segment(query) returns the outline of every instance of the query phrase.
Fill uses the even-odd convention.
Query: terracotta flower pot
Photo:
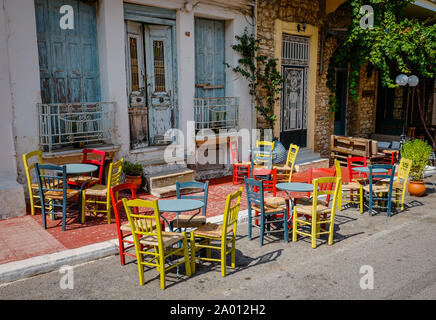
[[[142,176],[133,176],[125,175],[125,183],[132,183],[136,184],[138,188],[141,186],[142,182]]]
[[[418,197],[422,196],[425,192],[426,188],[424,182],[425,181],[410,181],[408,186],[408,190],[411,196],[415,196]]]

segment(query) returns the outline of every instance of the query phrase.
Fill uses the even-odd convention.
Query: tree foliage
[[[336,86],[335,71],[337,67],[350,67],[349,78],[349,92],[354,101],[359,101],[358,90],[361,65],[367,62],[377,68],[380,73],[383,87],[396,88],[395,79],[400,72],[409,75],[414,74],[421,78],[434,78],[436,65],[436,24],[426,21],[421,21],[404,17],[403,11],[406,6],[415,0],[350,0],[352,11],[352,23],[345,39],[336,51],[330,61],[327,78],[327,85],[331,91],[330,98],[330,112],[335,112],[339,106],[336,97]],[[362,28],[361,23],[365,18],[365,12],[361,12],[362,5],[370,5],[374,11],[374,23],[372,28]]]

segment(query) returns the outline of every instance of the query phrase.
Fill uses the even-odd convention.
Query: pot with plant
[[[423,179],[424,174],[424,170],[429,163],[430,155],[432,151],[432,147],[426,142],[422,140],[418,139],[413,140],[405,142],[401,151],[401,157],[412,160],[412,166],[410,170],[410,179],[409,183],[408,188],[410,195],[419,197],[423,195],[426,189]]]
[[[142,165],[143,164],[130,162],[125,160],[123,168],[123,172],[125,173],[125,182],[128,183],[132,183],[136,184],[139,188],[142,184],[142,179],[143,169]]]

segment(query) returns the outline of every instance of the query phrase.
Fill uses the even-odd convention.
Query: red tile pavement
[[[24,259],[45,254],[57,252],[68,249],[72,249],[117,238],[116,225],[114,219],[111,224],[107,224],[106,218],[102,215],[98,216],[91,216],[87,215],[85,224],[81,225],[76,214],[67,219],[67,231],[62,231],[61,227],[62,223],[60,218],[54,221],[47,217],[47,230],[42,229],[42,217],[40,213],[34,216],[27,215],[23,217],[4,220],[0,221],[0,264]],[[244,183],[233,185],[231,177],[218,178],[210,181],[207,212],[207,217],[222,215],[225,206],[226,196],[242,187],[244,191],[241,201],[241,210],[247,209],[247,204]],[[293,181],[300,182],[307,182],[307,175],[304,173],[298,173],[293,175]],[[139,197],[145,199],[157,199],[149,194],[140,194]],[[175,217],[175,213],[165,215],[169,221]],[[277,196],[287,197],[286,193],[278,191]],[[343,176],[348,177],[346,170],[343,170]],[[294,195],[298,197],[305,194]]]

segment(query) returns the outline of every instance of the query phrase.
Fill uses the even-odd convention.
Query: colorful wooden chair
[[[106,152],[95,149],[83,149],[82,153],[83,153],[82,163],[87,164],[93,164],[99,166],[98,177],[93,177],[85,175],[78,176],[76,177],[72,177],[68,179],[68,184],[74,186],[81,187],[86,181],[86,187],[90,187],[96,184],[103,184],[104,167],[105,163],[106,156]],[[98,159],[90,159],[89,155],[93,155]]]
[[[358,204],[360,209],[360,213],[363,213],[363,201],[364,197],[363,190],[363,184],[358,181],[351,181],[347,182],[342,182],[341,190],[340,195],[338,201],[338,207],[341,212],[342,208],[342,203],[344,202],[349,203]],[[336,176],[342,179],[342,172],[340,162],[335,158]],[[359,200],[354,200],[355,196],[359,198]]]
[[[407,188],[407,184],[409,177],[410,172],[412,165],[412,160],[410,160],[405,158],[401,158],[399,166],[398,173],[396,179],[393,183],[393,189],[392,194],[394,199],[391,201],[395,202],[396,206],[401,206],[401,211],[405,210],[404,209],[404,201],[405,195]]]
[[[35,215],[35,208],[41,208],[41,201],[39,193],[39,186],[36,177],[34,181],[32,178],[32,171],[35,167],[35,163],[39,163],[40,165],[44,163],[42,156],[43,152],[39,150],[36,150],[22,155],[27,181],[28,190],[29,194],[29,198],[31,211],[31,215]],[[32,160],[34,163],[31,163]],[[40,172],[43,174],[43,171]]]
[[[263,184],[264,192],[272,193],[274,198],[275,196],[276,198],[277,190],[276,186],[277,182],[277,169],[254,168],[253,171],[253,179],[263,181]]]
[[[82,207],[81,211],[82,217],[82,223],[86,222],[85,221],[85,216],[87,211],[91,212],[95,215],[98,213],[106,213],[107,217],[108,224],[112,223],[111,222],[111,209],[110,188],[117,186],[119,184],[122,171],[122,167],[124,160],[124,158],[114,163],[111,163],[109,169],[107,185],[97,184],[89,188],[82,191]],[[87,206],[91,206],[93,207],[87,210]],[[99,206],[103,206],[105,208],[100,209]]]
[[[237,184],[240,179],[242,179],[243,181],[244,176],[250,177],[250,172],[251,162],[247,161],[247,162],[240,161],[239,158],[239,154],[238,143],[237,139],[232,139],[229,141],[229,145],[231,153],[233,172],[232,179],[233,177],[233,184]]]
[[[296,145],[290,144],[286,162],[285,164],[274,164],[273,167],[277,169],[277,181],[278,183],[283,182],[291,182],[292,178],[292,174],[294,169],[295,163],[300,147]]]
[[[243,189],[241,187],[239,190],[232,194],[227,195],[223,221],[222,225],[211,223],[202,226],[192,232],[190,241],[191,245],[191,267],[192,273],[195,273],[196,264],[196,260],[213,261],[221,263],[221,273],[222,277],[226,277],[226,259],[227,255],[231,254],[231,264],[232,268],[236,267],[235,259],[236,253],[236,237],[238,217],[242,193]],[[210,253],[211,248],[212,249],[220,251],[220,258],[211,258]],[[207,257],[196,256],[197,252],[204,248],[207,249]],[[210,244],[212,241],[219,242],[219,246]],[[197,243],[195,240],[201,240]]]
[[[173,230],[173,228],[179,229],[184,228],[195,228],[205,224],[206,222],[207,201],[208,197],[208,191],[209,181],[202,183],[197,181],[193,181],[183,182],[176,181],[176,191],[177,199],[190,199],[203,201],[204,205],[202,209],[202,214],[200,215],[179,214],[177,219],[170,221],[170,229]],[[196,193],[203,193],[201,194],[189,194],[185,195],[181,193],[183,189],[192,189],[196,191]]]
[[[271,169],[272,167],[273,153],[275,145],[275,142],[265,141],[261,141],[257,140],[256,143],[256,149],[252,154],[251,159],[252,163],[251,167],[252,171],[256,166],[257,168],[261,167],[265,167]]]
[[[328,246],[333,244],[334,223],[337,204],[341,186],[341,178],[337,177],[323,177],[313,180],[314,187],[313,192],[313,199],[311,205],[298,205],[294,206],[293,217],[292,240],[296,243],[298,234],[309,237],[311,238],[312,248],[316,248],[317,242],[316,242],[320,235],[327,234],[328,236]],[[318,203],[318,197],[324,195],[333,195],[333,199],[330,207]],[[334,185],[334,189],[324,188],[324,191],[319,189],[320,184],[329,185]],[[328,225],[328,229],[324,226]],[[305,219],[299,218],[304,217]]]
[[[267,235],[273,232],[283,232],[284,236],[284,240],[286,243],[289,241],[287,219],[288,216],[286,208],[278,205],[267,204],[264,200],[264,192],[263,181],[259,181],[249,178],[245,178],[248,207],[248,238],[252,240],[252,228],[255,227],[260,229],[260,244],[262,247],[266,228]],[[255,216],[251,215],[254,210]],[[271,230],[271,226],[276,229]]]
[[[387,215],[388,217],[391,216],[391,208],[392,196],[393,182],[395,171],[395,166],[389,165],[379,164],[369,165],[369,183],[363,187],[364,191],[368,194],[364,197],[366,197],[366,201],[364,204],[368,203],[369,214],[373,216],[373,209],[386,209]],[[377,169],[383,169],[387,170],[387,174],[381,173],[375,173],[374,170]]]
[[[66,166],[60,166],[45,164],[40,165],[36,162],[35,167],[39,189],[39,193],[41,202],[41,206],[43,221],[43,228],[46,229],[46,215],[51,214],[54,220],[56,215],[62,215],[62,230],[66,231],[67,202],[80,194],[79,190],[71,189],[67,189],[67,179]],[[61,208],[61,211],[56,211],[57,208]]]
[[[163,291],[166,285],[165,274],[167,271],[185,263],[186,276],[191,276],[191,266],[186,232],[179,233],[177,232],[168,232],[162,231],[158,204],[158,200],[148,201],[139,199],[133,200],[128,200],[124,198],[123,202],[133,236],[137,261],[140,285],[144,285],[144,265],[156,267],[160,274],[160,286]],[[143,208],[154,211],[152,215],[132,213],[131,208]],[[166,266],[167,259],[173,255],[183,256],[183,260],[177,262],[172,259],[170,266]],[[177,245],[180,241],[181,245]]]

